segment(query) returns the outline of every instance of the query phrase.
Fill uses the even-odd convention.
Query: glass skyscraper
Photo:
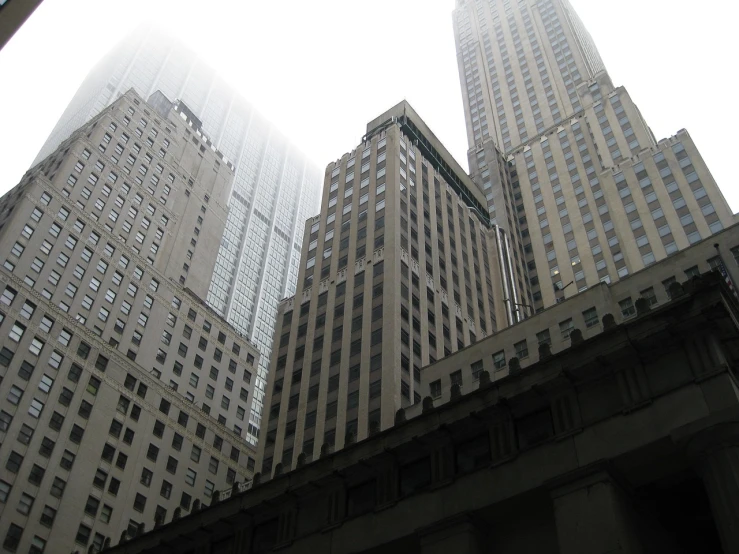
[[[304,222],[318,211],[323,173],[313,165],[264,118],[192,51],[155,30],[143,27],[127,37],[97,64],[82,84],[39,153],[35,163],[40,162],[74,131],[132,87],[145,98],[160,89],[170,100],[181,99],[203,123],[203,131],[236,169],[233,189],[230,196],[226,227],[206,302],[238,330],[251,338],[258,346],[262,354],[248,428],[248,440],[256,442],[260,423],[263,389],[270,356],[272,336],[279,300],[293,294],[296,286]]]

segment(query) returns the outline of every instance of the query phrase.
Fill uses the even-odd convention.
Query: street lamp
[[[557,303],[564,301],[564,292],[567,287],[574,284],[574,281],[571,281],[571,282],[564,286],[563,285],[560,289],[560,285],[556,283],[554,284],[554,288],[555,296],[557,299]],[[558,291],[559,292],[563,293],[561,296],[557,297],[557,296]]]

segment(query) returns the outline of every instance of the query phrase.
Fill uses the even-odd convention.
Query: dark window
[[[73,392],[65,387],[63,387],[59,397],[59,403],[63,406],[69,406],[73,397]]]
[[[337,413],[337,401],[332,401],[334,402],[329,402],[326,406],[326,420],[336,417]]]
[[[104,446],[101,458],[105,461],[112,463],[114,457],[115,451],[115,447],[111,445],[106,443]]]
[[[98,355],[95,366],[97,369],[103,372],[106,370],[109,360],[105,356],[99,355]]]
[[[61,498],[64,492],[66,486],[66,482],[62,479],[58,477],[55,477],[50,490],[51,495],[57,498]]]
[[[77,354],[77,355],[83,359],[87,359],[88,356],[91,350],[91,346],[83,341],[81,341],[78,347]]]
[[[49,424],[50,428],[56,431],[60,430],[64,421],[64,416],[58,412],[54,411],[52,414]]]
[[[45,473],[45,469],[39,466],[34,463],[29,473],[28,480],[31,484],[39,486],[42,481]]]
[[[92,530],[87,526],[83,524],[80,524],[77,533],[75,540],[77,543],[85,546],[89,543],[90,537]]]
[[[154,436],[161,438],[163,435],[165,427],[164,423],[158,420],[155,423],[153,431]]]
[[[46,527],[51,528],[53,524],[57,511],[53,508],[49,506],[45,506],[42,512],[40,519],[40,523]]]
[[[157,459],[159,451],[159,449],[156,445],[152,444],[150,444],[148,448],[147,454],[147,458],[150,460],[155,462]]]
[[[78,414],[85,419],[89,419],[93,405],[83,399],[78,410]]]
[[[68,379],[73,382],[77,383],[79,380],[82,373],[82,368],[74,362],[69,369],[68,375]]]
[[[76,444],[80,444],[84,434],[84,429],[81,427],[75,424],[72,429],[69,437],[72,442]]]
[[[4,346],[0,351],[0,365],[7,367],[9,366],[12,359],[14,355],[14,352]]]
[[[9,527],[3,543],[3,548],[10,552],[16,552],[17,549],[20,543],[21,537],[23,533],[23,528],[15,524],[11,523]]]
[[[85,513],[95,518],[97,515],[100,503],[99,499],[89,495],[84,509]]]
[[[171,406],[170,402],[164,399],[161,399],[160,404],[159,410],[166,415],[168,414]]]
[[[51,455],[55,446],[55,442],[47,437],[43,437],[39,450],[39,454],[44,457],[49,458]]]
[[[172,484],[164,480],[162,483],[160,491],[160,495],[165,498],[168,499],[170,498],[172,490]]]

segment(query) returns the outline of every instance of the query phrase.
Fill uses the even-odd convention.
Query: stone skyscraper
[[[401,103],[368,124],[362,143],[326,168],[322,212],[306,223],[297,295],[281,303],[269,378],[267,423],[260,436],[259,455],[265,475],[280,465],[285,471],[295,466],[301,453],[309,460],[317,458],[322,449],[333,450],[392,425],[397,409],[417,403],[426,392],[421,390],[421,368],[507,326],[500,272],[501,263],[497,229],[490,227],[483,195],[406,101]]]
[[[229,211],[212,281],[206,300],[211,307],[256,343],[262,353],[247,438],[255,443],[260,422],[262,396],[278,303],[295,292],[304,222],[317,211],[321,188],[321,171],[314,166],[267,121],[193,52],[176,41],[148,28],[141,28],[125,39],[101,60],[84,81],[66,109],[37,158],[37,163],[54,150],[61,141],[129,89],[133,88],[145,98],[160,89],[168,98],[182,100],[190,110],[194,120],[202,120],[203,128],[218,149],[235,167],[235,176],[228,204]]]
[[[258,351],[201,300],[207,294],[217,257],[217,246],[226,227],[226,209],[235,169],[200,130],[183,103],[172,104],[158,92],[147,103],[131,89],[75,132],[0,200],[0,464],[0,539],[6,552],[67,552],[102,547],[107,538],[117,542],[123,530],[135,531],[139,525],[171,520],[177,510],[191,511],[195,503],[210,503],[211,493],[252,477],[256,455],[245,437],[253,390]]]
[[[567,0],[458,0],[453,16],[459,70],[468,134],[470,175],[484,190],[492,219],[512,240],[514,282],[527,300],[524,312],[539,310],[602,281],[609,282],[644,268],[730,225],[735,219],[687,131],[679,131],[675,136],[657,141],[626,89],[613,85],[593,41]],[[511,172],[513,179],[500,178],[505,171]]]

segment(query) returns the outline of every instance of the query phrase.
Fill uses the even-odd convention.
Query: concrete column
[[[297,505],[292,505],[287,507],[279,514],[278,521],[277,539],[276,544],[279,546],[285,546],[290,544],[295,538],[297,530],[297,520],[298,512]]]
[[[245,526],[236,530],[231,551],[235,554],[249,554],[251,550],[252,533],[253,529],[251,526]]]
[[[419,531],[420,536],[421,554],[483,554],[480,532],[469,516],[464,515],[439,522],[432,527]]]
[[[343,481],[335,484],[328,493],[328,502],[327,525],[328,527],[340,524],[346,516],[346,488]]]
[[[739,552],[739,422],[728,422],[713,426],[697,434],[688,444],[689,452],[695,456],[697,468],[706,488],[715,521],[725,553]]]
[[[517,447],[515,437],[515,430],[512,417],[508,412],[494,414],[488,418],[488,424],[491,455],[491,460],[493,464],[502,463],[514,457],[517,452]]]
[[[397,502],[399,494],[399,476],[397,463],[392,459],[377,467],[377,480],[376,499],[377,507],[380,508],[395,504]]]
[[[607,471],[594,469],[586,469],[554,482],[551,490],[560,554],[635,554],[643,552],[636,530],[636,518],[632,511],[628,497],[624,490],[615,482]]]
[[[450,439],[442,439],[442,442],[435,447],[431,453],[431,466],[432,484],[437,485],[451,481],[454,476],[455,468],[454,449]]]

